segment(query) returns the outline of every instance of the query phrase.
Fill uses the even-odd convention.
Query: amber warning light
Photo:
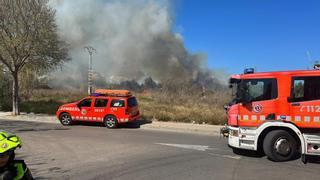
[[[130,91],[126,90],[118,90],[102,89],[97,89],[94,94],[101,94],[107,96],[124,96],[122,97],[132,96],[132,93]]]

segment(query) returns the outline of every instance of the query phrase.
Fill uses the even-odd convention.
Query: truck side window
[[[97,99],[96,98],[94,107],[106,107],[107,105],[108,100],[106,99]]]
[[[125,101],[123,100],[115,100],[117,99],[111,101],[111,107],[124,107],[125,105]]]
[[[304,80],[294,80],[294,89],[293,96],[295,99],[299,99],[300,97],[300,99],[304,97]]]
[[[292,98],[293,96],[293,101],[297,102],[302,101],[320,100],[320,77],[296,77],[294,78],[293,79],[293,85],[291,95]]]
[[[252,99],[252,101],[260,101],[269,100],[277,98],[278,95],[277,90],[277,80],[275,79],[248,79],[250,80],[246,80],[243,82],[247,85],[245,86],[247,89],[248,93]]]
[[[92,99],[91,98],[89,99],[85,99],[83,100],[79,103],[79,107],[91,107]]]

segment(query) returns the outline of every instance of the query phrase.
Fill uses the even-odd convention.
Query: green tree
[[[58,37],[57,26],[55,20],[55,10],[48,6],[48,0],[0,0],[0,61],[11,75],[13,80],[12,93],[12,111],[14,115],[18,115],[20,113],[19,108],[19,74],[25,67],[30,66],[38,70],[49,71],[63,64],[65,61],[69,60],[67,44]]]

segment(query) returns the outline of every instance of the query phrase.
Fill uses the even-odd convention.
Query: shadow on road
[[[249,150],[239,149],[233,148],[233,152],[238,155],[249,157],[256,158],[260,158],[265,157],[265,154],[262,152],[251,151]],[[318,156],[309,156],[308,159],[308,163],[316,164],[320,164],[320,157]],[[293,158],[292,161],[296,160],[301,159],[301,155],[298,154],[298,155]]]
[[[261,158],[265,156],[264,153],[255,151],[248,150],[242,149],[232,148],[233,152],[234,153],[238,155],[244,156],[257,158]]]
[[[123,129],[121,128],[128,129],[137,129],[141,127],[143,125],[152,123],[152,121],[150,120],[138,120],[136,121],[123,124],[119,124],[118,127],[118,128]],[[93,126],[104,127],[104,124],[102,123],[95,122],[97,123],[90,122],[78,121],[72,126]]]
[[[57,165],[53,165],[55,160],[54,158],[43,158],[45,157],[37,156],[35,155],[32,159],[32,161],[28,161],[27,166],[29,167],[32,174],[35,179],[57,179],[57,177],[60,177],[69,172],[70,172],[70,169],[63,169]],[[27,155],[23,154],[19,154],[19,157],[16,159],[27,159],[28,157]],[[42,168],[45,167],[47,168]]]
[[[318,156],[311,156],[309,157],[308,158],[308,163],[319,164],[320,164],[320,157]]]
[[[9,131],[15,133],[21,132],[38,131],[42,131],[61,130],[69,130],[70,128],[64,127],[60,124],[46,123],[37,122],[25,121],[7,120],[0,120],[0,129]]]

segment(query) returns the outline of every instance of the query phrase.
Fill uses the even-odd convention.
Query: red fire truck
[[[251,68],[245,70],[244,74],[234,75],[230,78],[230,86],[233,90],[233,101],[226,107],[228,114],[228,126],[229,130],[228,143],[231,148],[238,152],[241,150],[251,150],[263,152],[270,160],[277,161],[287,161],[293,159],[301,154],[302,160],[305,164],[311,155],[320,156],[320,70],[285,71],[281,72],[271,72],[257,73]]]
[[[111,90],[99,89],[89,96],[84,98],[79,101],[73,103],[67,104],[61,106],[56,113],[57,118],[59,119],[62,125],[69,125],[76,121],[99,122],[103,122],[106,127],[111,128],[116,128],[120,124],[129,122],[137,120],[140,116],[138,105],[136,98],[130,92],[126,90]]]

